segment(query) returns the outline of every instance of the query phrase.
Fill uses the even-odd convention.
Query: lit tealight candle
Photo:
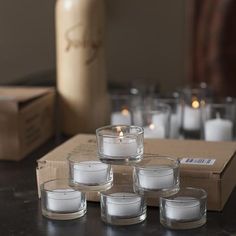
[[[81,184],[86,184],[90,185],[93,184],[97,184],[106,183],[108,179],[109,175],[109,165],[102,163],[98,161],[85,161],[74,165],[74,181]]]
[[[200,130],[200,125],[201,117],[200,108],[199,110],[200,105],[199,101],[195,100],[192,102],[192,106],[190,107],[186,105],[185,106],[184,111],[183,124],[183,128],[186,130]]]
[[[200,218],[201,214],[200,213],[200,203],[198,199],[191,197],[177,197],[172,200],[167,201],[165,207],[166,216],[168,219],[177,220],[192,220]]]
[[[174,183],[174,174],[173,169],[167,166],[160,166],[154,167],[156,166],[150,166],[139,170],[138,175],[140,187],[148,189],[166,189],[172,187]]]
[[[113,112],[111,116],[111,124],[114,125],[120,125],[118,124],[126,125],[130,125],[131,123],[131,115],[128,109],[125,109],[121,110],[121,112]]]
[[[71,189],[56,189],[56,190],[49,192],[47,192],[47,209],[51,211],[58,212],[75,212],[79,210],[81,203],[81,192],[75,191]]]
[[[118,127],[117,130],[119,133],[120,134],[116,137],[104,137],[103,140],[103,154],[107,156],[120,157],[124,157],[135,156],[137,153],[138,145],[135,137],[132,137],[128,136],[127,138],[123,133]]]
[[[107,197],[107,211],[110,216],[126,217],[139,215],[139,214],[141,211],[141,197],[133,193],[130,193],[121,192],[117,193],[114,193]]]
[[[165,128],[163,124],[156,125],[152,123],[148,127],[144,127],[144,138],[157,138],[161,139],[165,138]]]

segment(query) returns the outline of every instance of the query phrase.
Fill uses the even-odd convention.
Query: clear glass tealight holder
[[[182,189],[176,194],[169,197],[160,197],[160,221],[162,225],[168,228],[173,229],[190,229],[200,227],[206,223],[206,213],[207,193],[202,189],[188,187]]]
[[[113,181],[113,173],[111,165],[103,163],[99,161],[83,161],[79,160],[79,155],[75,155],[68,156],[69,168],[69,183],[72,188],[82,191],[103,191],[112,187]]]
[[[222,103],[213,103],[208,106],[208,109],[204,109],[203,112],[204,116],[203,125],[203,135],[205,140],[208,141],[232,141],[233,139],[234,123],[234,110],[232,104]]]
[[[135,165],[133,171],[133,186],[136,193],[143,194],[146,196],[152,196],[156,197],[161,196],[169,196],[174,194],[179,191],[179,165],[180,163],[178,159],[155,155],[150,156],[144,156],[143,160]]]
[[[136,126],[127,126],[119,125],[117,126],[108,126],[102,127],[96,130],[96,135],[98,152],[98,156],[101,161],[105,163],[114,164],[128,164],[142,160],[143,150],[143,128]]]
[[[150,110],[148,109],[143,112],[143,122],[144,134],[144,138],[155,139],[162,139],[169,138],[170,124],[170,119],[171,109],[169,105],[167,104],[159,103],[154,107]]]
[[[100,202],[101,208],[101,219],[106,223],[114,225],[130,225],[139,223],[143,222],[146,218],[146,203],[143,196],[139,195],[133,191],[132,186],[126,185],[115,185],[109,190],[101,193],[101,198]]]
[[[86,214],[86,201],[85,194],[76,190],[72,189],[68,184],[69,180],[67,179],[57,179],[51,180],[46,182],[41,185],[41,205],[43,217],[44,216],[51,219],[60,220],[69,220],[79,218]]]

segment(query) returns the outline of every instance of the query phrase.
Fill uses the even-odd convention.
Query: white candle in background
[[[143,122],[142,111],[137,109],[132,112],[133,116],[133,125],[140,126],[140,127],[143,126]]]
[[[177,220],[192,220],[200,218],[200,202],[196,198],[188,197],[177,197],[174,199],[166,202],[165,207],[166,216],[168,219]]]
[[[141,208],[141,197],[135,194],[131,193],[120,192],[118,193],[114,193],[110,195],[112,197],[109,197],[108,195],[106,205],[107,203],[107,211],[109,215],[114,216],[124,217],[131,216],[135,216],[139,215]]]
[[[222,119],[218,117],[219,118],[207,120],[204,125],[205,140],[210,141],[229,141],[233,139],[233,125],[232,121],[224,119]]]
[[[97,184],[106,183],[107,181],[107,177],[109,173],[108,174],[109,165],[102,163],[98,161],[85,161],[74,165],[74,175],[73,177],[75,182],[83,184]]]
[[[150,124],[149,126],[145,127],[144,128],[144,138],[155,138],[164,139],[166,137],[166,133],[165,126],[163,125],[158,125]]]
[[[170,138],[177,139],[175,138],[179,138],[179,128],[180,130],[179,122],[179,118],[177,114],[171,114],[170,123]]]
[[[47,209],[51,211],[60,212],[75,212],[79,210],[81,203],[81,192],[75,191],[71,189],[58,189],[51,192],[47,192]]]
[[[160,166],[154,167],[156,166],[151,166],[144,169],[140,169],[138,172],[138,175],[139,183],[142,188],[151,189],[163,189],[172,187],[174,183],[174,176],[173,169],[167,166]]]
[[[113,112],[111,115],[111,124],[114,125],[130,125],[131,123],[131,116],[130,112],[126,109],[124,109],[120,112]]]
[[[188,130],[193,131],[200,130],[201,118],[201,113],[199,107],[200,105],[198,101],[193,101],[192,106],[192,107],[185,105],[184,109],[183,126],[184,130]]]

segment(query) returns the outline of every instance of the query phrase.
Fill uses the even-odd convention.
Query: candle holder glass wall
[[[153,98],[153,102],[155,105],[156,106],[161,103],[169,105],[170,109],[170,121],[169,134],[169,138],[172,139],[178,139],[180,136],[180,130],[182,122],[182,114],[183,114],[182,110],[181,101],[179,97],[179,96],[174,97],[173,95],[173,97],[165,98],[159,97],[161,98]]]
[[[160,197],[160,221],[162,225],[168,228],[175,229],[190,229],[200,227],[206,223],[206,207],[207,193],[202,189],[192,188],[188,187],[182,189],[176,194],[169,197]]]
[[[106,223],[114,225],[130,225],[140,223],[146,219],[146,204],[143,196],[139,195],[133,191],[132,186],[126,185],[118,185],[105,192],[101,192],[101,198],[100,202],[101,206],[101,219]]]
[[[155,138],[164,139],[169,137],[170,125],[170,119],[171,109],[169,105],[161,103],[158,103],[157,105],[150,110],[148,109],[143,111],[143,120],[144,138]]]
[[[131,115],[130,100],[130,96],[128,95],[115,94],[111,95],[111,101],[112,109],[110,124],[113,125],[131,125],[132,119]]]
[[[215,103],[211,104],[207,107],[208,108],[203,109],[203,129],[202,127],[203,136],[206,141],[232,141],[233,139],[234,123],[234,105],[229,103],[213,104]]]
[[[126,126],[120,125],[122,126],[108,126],[102,127],[96,130],[96,135],[98,152],[98,156],[102,162],[110,164],[128,164],[128,165],[133,163],[138,162],[142,159],[144,147],[143,146],[143,132],[144,134],[143,128],[136,126]]]
[[[86,214],[86,201],[85,194],[73,189],[68,185],[69,181],[68,179],[57,179],[55,180],[51,180],[46,182],[42,184],[41,189],[41,202],[42,214],[46,217],[51,219],[62,220],[69,220],[79,218]]]
[[[69,165],[69,171],[70,181],[69,183],[72,188],[82,191],[103,191],[112,187],[113,181],[113,173],[111,165],[103,163],[99,161],[81,161],[81,155],[75,154],[76,155],[71,155],[68,157]]]
[[[180,162],[177,158],[173,158],[162,156],[152,155],[150,156],[144,156],[144,159],[140,163],[135,164],[133,172],[133,186],[136,193],[142,194],[146,196],[153,197],[157,198],[161,196],[169,196],[174,194],[179,191],[179,166]]]

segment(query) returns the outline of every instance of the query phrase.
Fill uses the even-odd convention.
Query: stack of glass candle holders
[[[41,186],[42,206],[42,214],[48,218],[60,220],[68,220],[82,217],[86,212],[86,192],[100,192],[101,219],[106,223],[113,225],[130,225],[142,222],[146,219],[146,199],[150,197],[156,200],[156,204],[160,203],[160,223],[168,228],[179,229],[195,228],[203,225],[206,221],[206,193],[204,190],[191,188],[180,189],[179,184],[179,160],[176,158],[166,157],[150,154],[145,156],[143,143],[144,137],[144,132],[143,128],[135,126],[119,125],[102,127],[96,130],[97,146],[97,153],[99,160],[90,160],[87,156],[72,154],[68,157],[69,169],[69,179],[59,179],[46,182]],[[112,165],[120,165],[131,166],[133,169],[132,183],[128,182],[124,184],[114,184],[113,177],[113,170]]]

